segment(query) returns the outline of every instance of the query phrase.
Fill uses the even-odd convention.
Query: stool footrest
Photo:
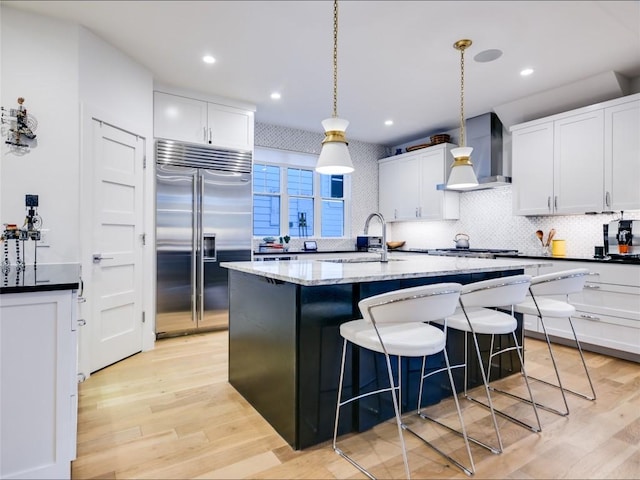
[[[346,454],[340,449],[336,447],[334,447],[334,451],[339,455],[346,460],[361,472],[366,475],[366,476],[372,480],[376,480],[376,477],[372,476],[368,471],[361,466]]]
[[[419,439],[428,446],[448,460],[459,468],[468,476],[473,476],[474,472],[469,469],[438,448],[430,442],[425,439],[420,435],[412,430],[405,424],[403,422],[402,427],[403,429],[411,433]],[[467,437],[469,440],[471,438]]]
[[[451,432],[461,437],[465,437],[460,431],[453,428],[433,418],[428,416],[423,413],[418,413],[419,417],[425,420],[428,420],[437,424],[447,429]],[[480,441],[471,436],[467,435],[468,440],[490,451],[495,454],[501,454],[502,450],[491,446]]]
[[[529,376],[529,378],[545,384],[558,389],[562,389],[564,391],[572,394],[579,397],[583,398],[587,400],[594,401],[595,397],[591,396],[578,392],[575,391],[565,387],[561,387],[558,385],[535,377]]]
[[[499,415],[535,433],[541,432],[541,429],[534,426],[528,424],[500,410],[499,410],[494,407],[494,412]],[[490,409],[489,405],[481,401],[467,395],[464,397],[475,403],[483,406],[488,409]]]
[[[531,400],[514,394],[503,390],[497,389],[494,387],[490,387],[491,390],[508,396],[526,403],[530,405],[532,404]],[[536,407],[550,412],[556,414],[560,416],[568,416],[569,412],[568,409],[566,412],[562,412],[556,409],[542,404],[537,402],[535,402]],[[530,381],[534,377],[529,377]]]

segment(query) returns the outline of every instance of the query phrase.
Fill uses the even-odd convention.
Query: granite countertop
[[[222,262],[221,266],[229,269],[277,280],[308,286],[342,284],[449,275],[511,270],[550,265],[549,259],[531,260],[519,259],[493,259],[435,256],[416,254],[389,255],[390,262],[384,263],[379,261],[380,256],[371,254],[356,258],[342,259],[304,260],[273,262]],[[366,263],[361,260],[371,260]]]
[[[80,268],[79,264],[40,264],[35,269],[33,265],[26,266],[25,270],[20,270],[14,265],[10,266],[9,271],[0,273],[0,294],[33,292],[78,289],[80,284]]]

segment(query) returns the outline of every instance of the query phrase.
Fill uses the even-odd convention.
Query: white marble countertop
[[[368,254],[356,259],[343,259],[339,262],[332,259],[316,260],[301,260],[261,262],[223,262],[220,266],[233,270],[306,286],[344,284],[401,279],[511,270],[518,269],[536,269],[526,272],[533,275],[537,274],[537,267],[551,265],[550,260],[520,259],[492,259],[461,257],[434,256],[419,254],[389,254],[390,261],[385,263],[378,261],[381,256]],[[362,259],[375,260],[362,263]]]

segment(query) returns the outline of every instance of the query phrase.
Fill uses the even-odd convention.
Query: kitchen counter
[[[461,257],[450,257],[397,253],[389,255],[389,261],[385,263],[377,261],[381,256],[370,253],[357,258],[343,259],[301,260],[273,262],[224,262],[221,266],[234,270],[275,280],[308,286],[347,284],[362,282],[397,280],[440,276],[502,271],[506,270],[532,268],[549,264],[548,258],[526,260],[519,257],[514,259],[492,259]]]
[[[268,262],[229,262],[221,265],[229,269],[229,382],[276,430],[295,449],[302,449],[328,440],[332,437],[342,342],[339,330],[341,324],[361,316],[357,305],[359,300],[388,291],[443,282],[469,283],[486,279],[519,274],[549,264],[547,260],[460,258],[394,252],[387,263],[376,261],[362,262],[363,259],[377,260],[379,256],[371,253],[353,258]],[[340,433],[365,430],[393,416],[392,405],[386,399],[364,399],[347,409]],[[349,373],[349,389],[356,391],[382,386],[387,380],[382,358],[378,354],[354,348],[351,354],[360,367]],[[410,409],[416,406],[421,359],[403,359],[403,408]],[[519,360],[515,353],[493,361],[491,378],[499,378],[519,372]],[[450,394],[436,374],[427,383],[425,401],[432,405]],[[464,332],[448,330],[451,361],[459,363],[464,356]],[[469,374],[470,384],[481,384],[480,372],[472,366]],[[520,318],[516,335],[523,335],[522,322]],[[481,350],[488,351],[490,345],[482,343]]]
[[[0,294],[68,290],[78,289],[80,284],[80,268],[79,264],[40,264],[35,269],[33,265],[26,266],[25,270],[18,270],[15,265],[11,266],[8,272],[4,273],[0,273]]]

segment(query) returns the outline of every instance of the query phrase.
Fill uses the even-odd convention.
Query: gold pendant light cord
[[[460,62],[461,74],[460,100],[460,146],[463,147],[465,146],[465,141],[464,118],[464,48],[460,48],[461,56]]]
[[[337,49],[338,42],[338,1],[334,0],[333,31],[333,41],[334,39],[333,55],[333,117],[337,119],[337,106],[338,84],[337,62],[338,60],[338,47]]]

